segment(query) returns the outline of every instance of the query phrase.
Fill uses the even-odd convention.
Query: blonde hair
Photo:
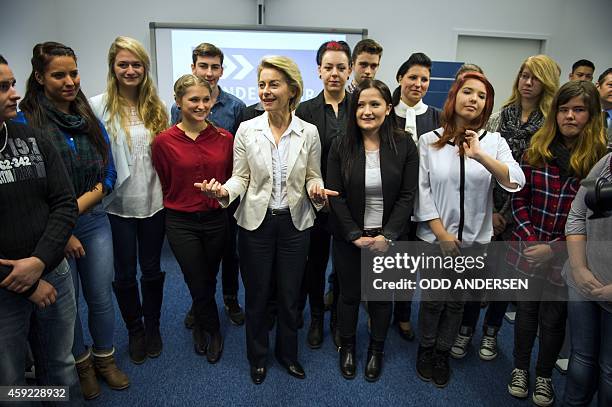
[[[560,70],[559,66],[553,59],[546,55],[541,54],[528,57],[522,64],[518,72],[514,82],[510,98],[504,103],[503,107],[515,104],[520,104],[521,100],[521,96],[518,87],[519,78],[526,67],[543,85],[543,89],[539,99],[538,107],[541,113],[546,117],[549,111],[556,92],[559,87],[559,82]]]
[[[290,111],[295,110],[299,104],[303,91],[303,83],[301,74],[298,67],[294,61],[287,57],[281,56],[271,56],[269,57],[264,57],[258,67],[257,78],[259,79],[261,72],[264,68],[269,68],[274,69],[282,73],[291,88],[295,90],[295,96],[289,100],[289,107]]]
[[[186,93],[188,88],[195,86],[200,86],[205,87],[212,94],[212,89],[209,83],[205,80],[195,75],[191,74],[185,74],[178,78],[173,87],[174,92],[175,96],[175,101],[179,101]]]
[[[130,51],[144,66],[144,77],[138,88],[138,101],[136,106],[139,118],[143,121],[145,128],[150,131],[150,142],[159,133],[167,128],[169,124],[169,116],[163,103],[159,97],[150,74],[150,59],[143,45],[138,41],[130,37],[118,36],[111,45],[108,54],[108,61],[107,94],[106,109],[109,113],[109,119],[105,124],[111,135],[116,141],[117,131],[114,124],[117,117],[122,130],[126,133],[128,145],[131,149],[131,141],[128,123],[128,115],[125,108],[127,101],[119,94],[119,84],[114,71],[115,60],[118,53],[122,50]]]
[[[526,154],[529,164],[536,167],[540,167],[554,158],[550,150],[550,146],[559,133],[557,118],[557,113],[560,106],[567,103],[574,97],[581,97],[586,106],[589,113],[589,120],[579,136],[571,153],[570,164],[571,169],[576,176],[581,179],[585,177],[599,159],[606,154],[606,140],[603,129],[603,123],[601,119],[601,108],[598,91],[590,81],[570,81],[563,85],[553,99],[550,110],[543,125],[533,136]]]

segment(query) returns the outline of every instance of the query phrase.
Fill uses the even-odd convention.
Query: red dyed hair
[[[458,132],[462,133],[467,129],[477,131],[484,127],[488,120],[492,112],[494,103],[494,88],[484,75],[478,72],[473,72],[469,71],[459,76],[450,89],[442,111],[442,117],[444,133],[433,145],[437,148],[442,148],[448,142],[453,139],[454,135]],[[464,129],[457,129],[455,117],[456,116],[455,107],[457,95],[465,84],[470,79],[478,80],[485,85],[486,95],[485,106],[480,116],[475,119]],[[458,143],[460,155],[464,154],[462,142]]]

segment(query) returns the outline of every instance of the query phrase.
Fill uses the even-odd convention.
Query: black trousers
[[[268,329],[269,300],[275,289],[277,309],[276,357],[287,364],[298,360],[298,346],[297,335],[298,305],[308,250],[310,230],[299,231],[295,228],[290,213],[274,215],[268,212],[261,225],[252,231],[239,227],[239,236],[238,243],[242,276],[245,289],[245,304],[247,355],[250,365],[260,367],[265,366],[269,346]]]
[[[311,315],[322,319],[324,311],[325,275],[329,259],[330,251],[331,236],[326,227],[328,219],[328,213],[319,213],[311,230],[310,235],[310,245],[300,300],[299,305],[299,313],[303,312],[307,299],[309,299]]]
[[[530,292],[535,287],[541,291],[541,301],[521,301],[517,302],[514,336],[514,348],[513,352],[515,368],[529,370],[531,355],[538,328],[540,326],[539,349],[536,366],[536,376],[550,378],[556,361],[564,342],[567,314],[567,301],[559,301],[559,298],[566,297],[567,287],[556,287],[544,279],[530,278],[529,282]]]
[[[348,338],[354,337],[356,333],[361,297],[361,264],[360,249],[350,242],[334,238],[333,243],[333,257],[334,265],[338,278],[339,286],[338,317],[338,325],[341,337]],[[371,322],[371,338],[381,342],[385,340],[390,323],[392,311],[391,301],[369,301],[368,306],[368,312]]]
[[[236,242],[237,238],[237,222],[234,215],[239,203],[239,199],[235,199],[226,210],[226,212],[228,219],[228,227],[227,242],[223,256],[222,263],[222,290],[224,296],[236,296],[239,289],[239,259]]]
[[[197,213],[187,213],[167,209],[166,220],[166,232],[170,246],[178,262],[191,295],[193,303],[193,308],[196,324],[208,332],[215,332],[219,330],[219,322],[218,311],[215,299],[216,279],[221,259],[227,240],[227,218],[224,210],[214,210]]]

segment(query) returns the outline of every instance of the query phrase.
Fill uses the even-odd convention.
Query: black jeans
[[[354,337],[356,333],[361,297],[361,252],[353,243],[334,238],[333,243],[333,260],[338,279],[339,286],[338,317],[338,325],[341,337],[346,338]],[[371,338],[380,342],[385,341],[391,318],[392,310],[391,301],[369,301],[367,305],[371,323]]]
[[[277,325],[275,355],[284,363],[296,363],[298,356],[297,326],[298,314],[298,305],[308,251],[310,230],[301,231],[295,228],[290,213],[272,215],[269,211],[260,226],[252,232],[240,227],[238,242],[242,275],[245,291],[245,303],[247,354],[250,365],[260,367],[265,367],[269,343],[268,333],[269,323],[269,300],[275,288],[278,320]]]
[[[508,301],[493,301],[488,304],[484,322],[483,325],[483,330],[484,332],[488,326],[499,330],[503,322],[503,318],[507,309]],[[481,302],[474,301],[465,302],[463,317],[462,326],[470,327],[473,333],[474,331],[480,315],[481,306]]]
[[[178,262],[191,295],[193,303],[193,308],[196,324],[209,333],[217,332],[219,328],[219,320],[217,307],[215,299],[216,283],[216,278],[227,238],[227,218],[224,210],[213,210],[205,212],[193,213],[180,212],[168,209],[166,217],[166,227],[169,244]]]
[[[144,279],[154,279],[159,278],[161,273],[160,260],[165,233],[165,210],[161,210],[151,217],[145,218],[127,218],[108,214],[112,232],[115,278],[115,282],[126,283],[136,283],[137,271],[137,261],[140,265],[141,272]]]
[[[328,213],[319,213],[311,230],[310,245],[304,278],[299,306],[299,313],[303,312],[307,298],[310,303],[310,312],[313,317],[323,318],[324,311],[325,275],[329,259],[330,251],[331,236],[326,227],[328,218]]]
[[[239,203],[239,199],[237,199],[225,210],[228,218],[228,238],[222,261],[222,287],[223,295],[236,296],[239,288],[239,258],[237,250],[237,220],[233,217]]]
[[[536,376],[550,378],[556,361],[564,342],[567,314],[567,302],[557,300],[566,294],[568,288],[555,286],[544,279],[530,278],[529,282],[530,290],[539,289],[541,293],[541,301],[518,301],[517,306],[514,335],[514,348],[513,352],[515,368],[529,370],[532,349],[539,325],[540,329],[539,342],[539,349],[536,367]]]

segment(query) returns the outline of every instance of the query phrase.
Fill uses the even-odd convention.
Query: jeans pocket
[[[66,275],[70,273],[70,267],[68,261],[64,258],[59,265],[53,270],[53,273],[57,276],[62,276]]]

